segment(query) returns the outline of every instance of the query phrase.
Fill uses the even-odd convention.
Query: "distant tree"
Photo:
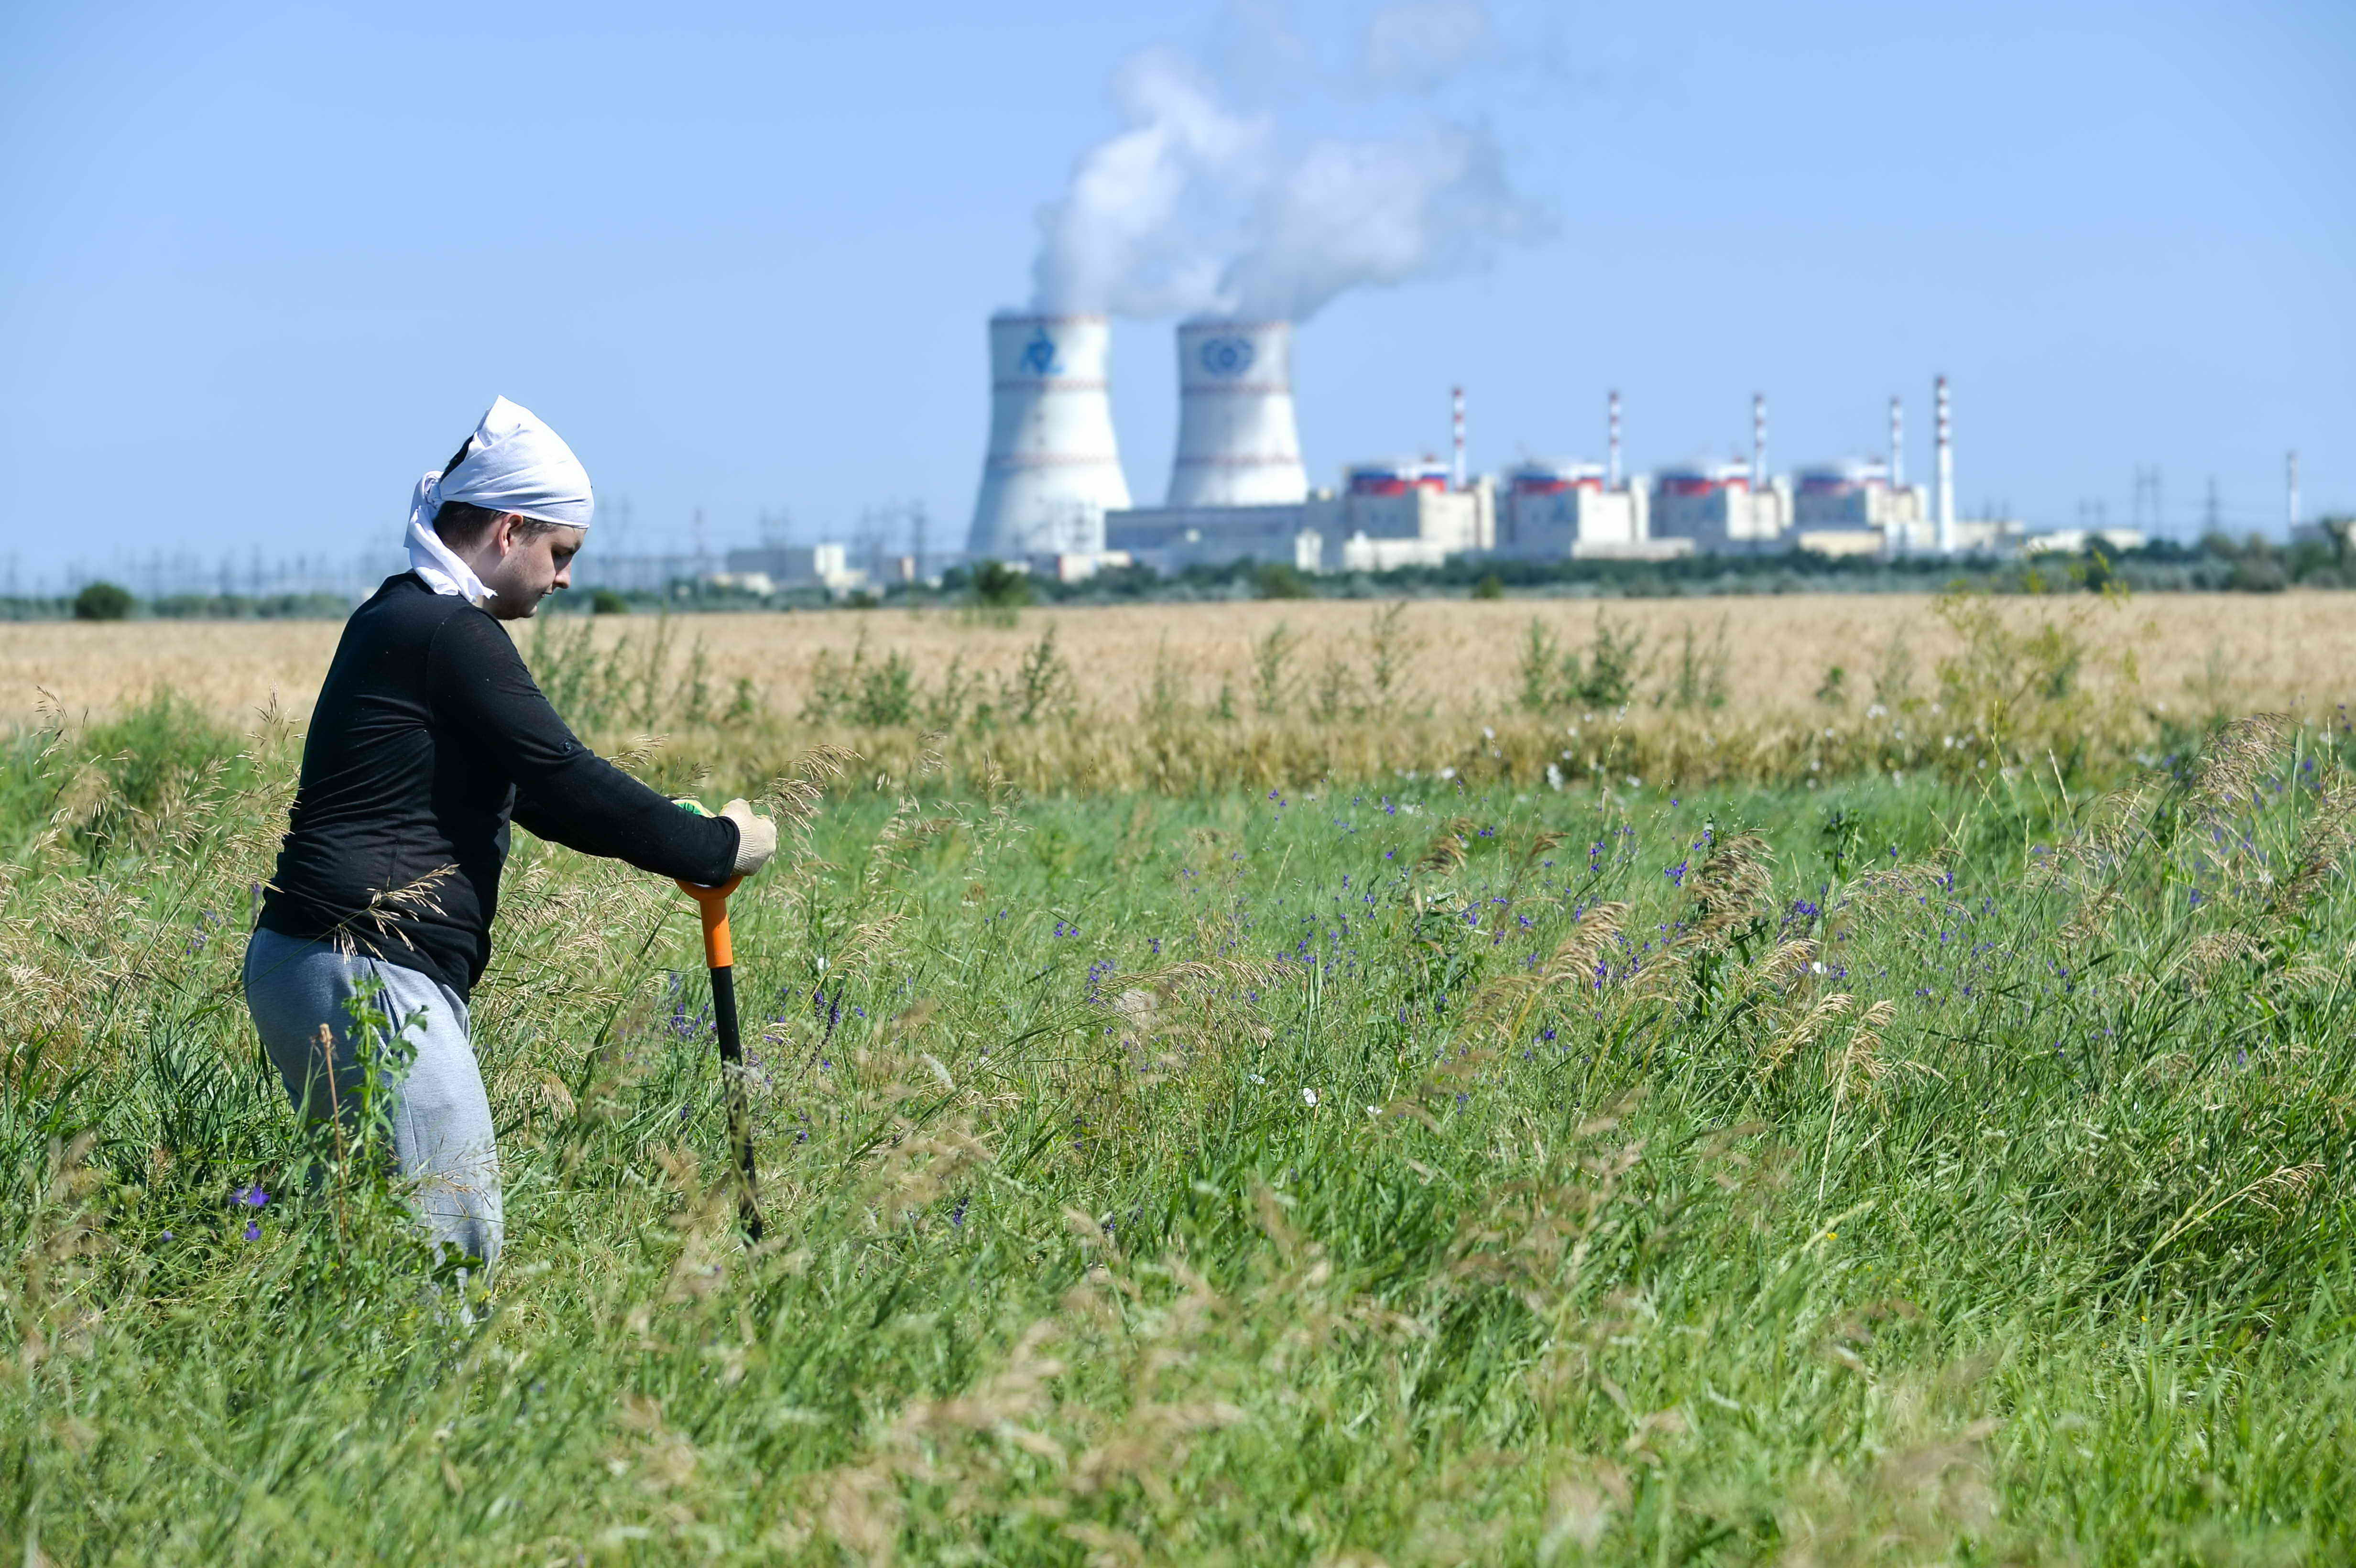
[[[622,614],[629,613],[630,607],[626,598],[619,592],[609,588],[600,588],[592,592],[591,610],[594,614]]]
[[[2097,543],[2090,543],[2082,560],[2072,569],[2072,575],[2078,584],[2088,591],[2099,592],[2115,577],[2112,554]]]
[[[2285,556],[2284,562],[2290,581],[2316,586],[2337,586],[2340,582],[2337,551],[2327,539],[2303,539],[2293,541]]]
[[[2288,586],[2289,577],[2282,561],[2270,553],[2259,554],[2252,553],[2236,561],[2229,579],[2229,586],[2233,590],[2251,592],[2279,592]]]
[[[2317,527],[2332,549],[2339,564],[2345,566],[2356,563],[2356,516],[2334,515],[2319,518]]]
[[[77,594],[72,603],[72,614],[75,619],[93,622],[123,620],[128,616],[134,604],[133,594],[123,586],[102,580],[88,583]]]
[[[984,560],[973,571],[975,595],[983,605],[1004,609],[1017,608],[1032,602],[1032,585],[1027,574],[996,560]]]
[[[1286,599],[1305,599],[1312,596],[1312,590],[1305,575],[1290,563],[1277,562],[1258,566],[1253,574],[1254,591],[1258,598],[1270,600]]]
[[[1479,600],[1498,600],[1503,598],[1505,591],[1502,578],[1495,572],[1492,571],[1482,576],[1472,587],[1471,597]]]

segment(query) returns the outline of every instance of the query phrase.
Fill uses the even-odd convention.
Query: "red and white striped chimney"
[[[1460,491],[1466,487],[1467,477],[1465,419],[1465,395],[1462,386],[1455,386],[1451,391],[1452,485]]]
[[[1955,525],[1953,458],[1948,378],[1939,374],[1934,379],[1934,404],[1937,548],[1942,553],[1954,554],[1957,547]]]
[[[1764,393],[1754,393],[1752,408],[1753,424],[1753,438],[1751,462],[1750,473],[1750,487],[1754,495],[1764,493],[1766,486],[1767,407]]]

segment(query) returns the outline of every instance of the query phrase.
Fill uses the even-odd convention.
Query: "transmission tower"
[[[2132,505],[2132,527],[2158,535],[2162,529],[2160,501],[2160,472],[2158,464],[2137,464],[2134,471],[2134,496]]]

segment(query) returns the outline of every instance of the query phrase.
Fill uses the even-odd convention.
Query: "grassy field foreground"
[[[652,880],[519,839],[477,1031],[502,1134],[509,1252],[477,1325],[460,1326],[364,1157],[310,1178],[236,993],[243,935],[293,784],[293,737],[268,730],[240,746],[166,705],[96,731],[19,733],[0,768],[0,1168],[6,1377],[0,1379],[0,1548],[25,1563],[2269,1563],[2346,1561],[2356,1549],[2348,1119],[2356,1104],[2346,736],[2254,722],[2119,794],[2067,795],[2035,773],[1745,793],[1441,784],[1032,801],[921,773],[854,788],[813,760],[778,795],[803,820],[795,852],[736,900],[770,1242],[748,1254],[734,1235],[708,1016],[687,901]],[[679,785],[687,764],[642,750],[634,766]]]

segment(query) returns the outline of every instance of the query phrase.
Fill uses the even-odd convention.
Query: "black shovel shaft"
[[[749,1106],[744,1077],[741,1040],[731,965],[717,965],[709,969],[732,1155],[740,1177],[739,1201],[740,1218],[748,1239],[756,1243],[762,1239],[763,1224],[756,1202],[756,1177],[749,1122]]]

